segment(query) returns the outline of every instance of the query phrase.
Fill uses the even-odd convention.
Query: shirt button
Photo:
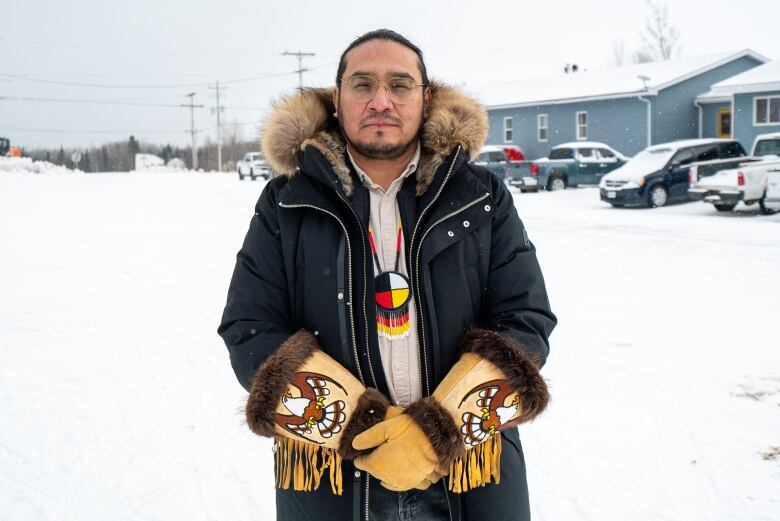
[[[343,300],[344,296],[343,292],[338,292],[337,296],[338,300]]]
[[[452,231],[448,231],[447,233],[449,237],[453,237],[454,236],[454,232]]]
[[[464,220],[466,221],[463,221],[463,226],[467,228],[468,227],[470,226],[470,222],[468,220]]]
[[[485,211],[488,212],[491,210],[491,206],[489,205],[485,205],[484,208]]]

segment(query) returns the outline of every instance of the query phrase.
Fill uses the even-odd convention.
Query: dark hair
[[[377,29],[364,34],[353,41],[342,53],[337,71],[336,79],[336,83],[339,83],[346,68],[346,56],[349,51],[362,44],[374,40],[389,40],[400,44],[412,50],[418,56],[418,67],[422,77],[422,83],[427,85],[429,81],[422,51],[415,45],[403,36],[389,29]]]

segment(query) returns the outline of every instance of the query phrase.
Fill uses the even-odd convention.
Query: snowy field
[[[122,174],[26,175],[5,172],[0,181],[0,520],[250,521],[274,518],[271,444],[252,435],[242,423],[243,391],[232,374],[224,345],[216,333],[233,265],[262,185],[215,174]],[[760,216],[755,207],[724,215],[699,202],[652,210],[616,210],[601,203],[594,187],[556,193],[516,194],[516,205],[537,247],[559,326],[551,338],[552,350],[545,370],[554,398],[548,413],[521,431],[528,464],[533,516],[538,521],[780,520],[780,215]]]

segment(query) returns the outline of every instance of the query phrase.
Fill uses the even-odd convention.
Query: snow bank
[[[82,173],[80,170],[72,170],[66,167],[56,165],[46,161],[34,161],[30,158],[26,157],[18,158],[12,158],[0,157],[0,173],[23,173],[46,174],[59,174]]]

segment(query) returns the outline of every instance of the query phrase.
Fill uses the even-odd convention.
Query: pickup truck
[[[488,169],[504,182],[511,182],[513,186],[518,186],[521,192],[538,192],[537,179],[531,175],[524,154],[520,147],[513,145],[486,145],[481,148],[479,153],[473,162]],[[521,170],[526,173],[523,177],[518,174]]]
[[[771,214],[780,209],[780,194],[775,193],[777,184],[780,179],[780,133],[772,133],[758,135],[754,142],[751,156],[746,158],[733,168],[721,169],[704,178],[701,168],[706,165],[691,168],[692,185],[688,191],[691,199],[712,203],[717,211],[726,212],[733,210],[740,201],[747,205],[758,204],[762,214]]]
[[[267,180],[272,177],[272,172],[270,167],[266,162],[261,153],[256,152],[246,153],[243,159],[238,161],[236,165],[236,169],[240,180],[242,180],[247,176],[254,181],[257,177],[261,177]]]
[[[549,191],[562,190],[570,186],[576,186],[582,184],[590,184],[597,185],[605,174],[616,169],[626,163],[628,158],[608,145],[600,142],[593,142],[582,141],[561,144],[551,148],[549,156],[531,161],[527,161],[516,164],[515,168],[508,170],[509,184],[515,186],[520,186],[522,192],[529,176],[537,179],[537,186],[543,187]]]

